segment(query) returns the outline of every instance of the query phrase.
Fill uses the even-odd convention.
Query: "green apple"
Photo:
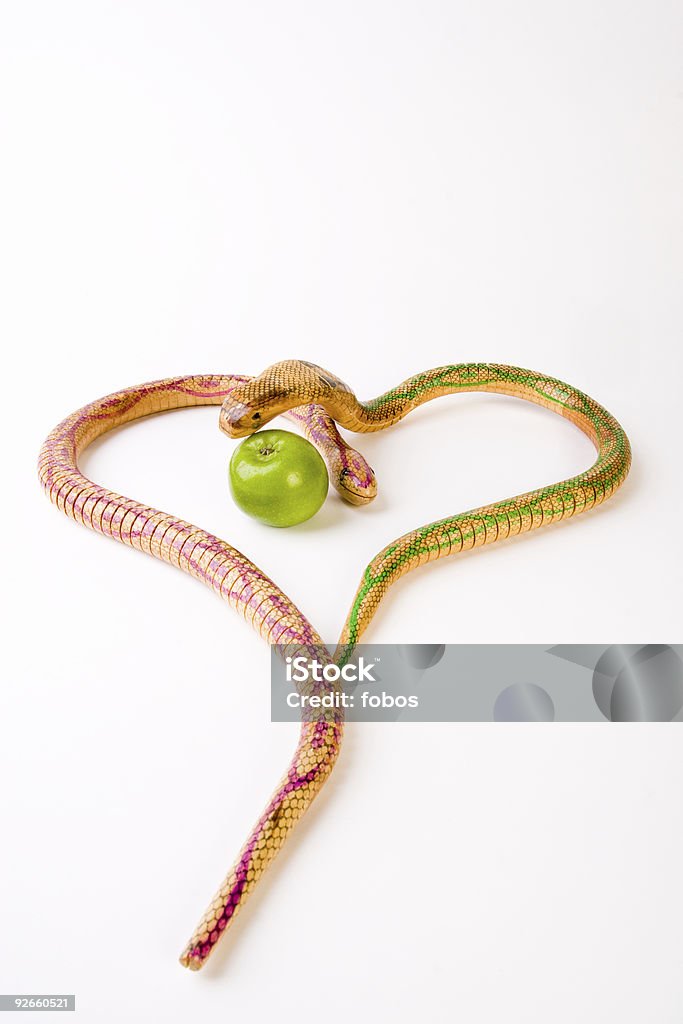
[[[312,517],[322,506],[328,491],[328,475],[324,461],[314,446],[299,435],[283,430],[272,429],[261,431],[247,438],[235,449],[230,462],[230,485],[233,498],[242,511],[265,524],[277,527],[286,527],[302,523]]]

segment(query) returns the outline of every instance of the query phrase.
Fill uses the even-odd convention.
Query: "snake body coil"
[[[224,541],[191,524],[100,487],[79,473],[78,457],[86,447],[105,432],[146,415],[190,406],[221,405],[220,427],[231,436],[245,436],[283,412],[300,423],[326,460],[332,481],[346,500],[359,505],[375,497],[375,476],[361,455],[341,440],[334,423],[359,433],[385,429],[425,402],[442,395],[465,391],[485,391],[517,396],[556,411],[580,427],[595,444],[599,457],[589,470],[571,479],[435,522],[407,533],[384,548],[365,569],[338,643],[335,661],[346,659],[366,629],[390,585],[412,569],[434,560],[566,519],[599,505],[613,494],[627,476],[631,459],[629,441],[617,421],[590,397],[560,381],[525,369],[491,364],[462,364],[438,368],[415,376],[375,400],[361,404],[350,389],[331,373],[309,363],[292,360],[278,363],[254,379],[241,376],[203,376],[172,378],[111,394],[76,411],[52,431],[40,451],[39,472],[42,486],[56,506],[81,524],[170,563],[202,581],[241,613],[268,643],[292,645],[319,659],[327,657],[320,637],[295,605],[258,567]],[[199,970],[290,832],[329,776],[339,752],[343,726],[340,720],[302,722],[300,738],[289,767],[181,956],[181,964]]]

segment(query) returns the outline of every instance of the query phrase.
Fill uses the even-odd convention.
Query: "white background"
[[[354,726],[325,792],[201,975],[185,972],[175,959],[289,759],[297,729],[269,723],[268,649],[210,593],[176,571],[75,527],[42,498],[34,471],[39,444],[56,422],[81,404],[121,387],[177,373],[258,372],[277,359],[300,356],[323,364],[368,399],[423,368],[459,361],[505,361],[542,370],[587,390],[619,417],[634,442],[634,470],[620,494],[593,515],[415,573],[395,588],[366,636],[376,642],[680,642],[680,460],[683,18],[676,0],[492,2],[8,2],[0,5],[1,228],[4,625],[1,751],[0,991],[76,993],[80,1021],[330,1021],[602,1022],[678,1024],[683,1016],[682,749],[679,726]],[[570,475],[592,462],[592,446],[574,427],[540,408],[496,396],[461,396],[422,409],[394,430],[359,440],[379,476],[380,497],[364,511],[343,506],[333,493],[317,519],[292,531],[269,530],[243,518],[230,501],[225,478],[232,444],[218,431],[216,410],[185,412],[134,425],[96,445],[82,466],[98,482],[212,529],[256,560],[334,642],[363,567],[386,542],[412,526]]]

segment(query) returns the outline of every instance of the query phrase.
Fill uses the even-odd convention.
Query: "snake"
[[[239,613],[267,642],[339,664],[348,659],[392,585],[409,572],[431,562],[567,520],[599,506],[616,492],[627,476],[632,459],[628,435],[610,413],[585,393],[555,378],[513,366],[485,363],[455,364],[421,372],[371,401],[359,401],[352,389],[327,370],[304,360],[283,360],[254,377],[239,375],[205,375],[173,377],[121,390],[85,405],[54,427],[41,448],[38,464],[40,483],[51,501],[76,523],[171,564],[204,583]],[[385,430],[431,399],[462,392],[488,392],[517,397],[558,413],[582,430],[594,444],[598,457],[587,470],[566,480],[433,522],[408,532],[383,548],[364,569],[334,653],[329,652],[311,623],[278,586],[248,558],[225,541],[188,522],[103,488],[79,471],[79,457],[94,440],[117,427],[149,415],[193,406],[220,405],[219,428],[232,439],[247,436],[281,414],[296,422],[324,457],[332,483],[343,499],[355,506],[369,503],[377,492],[376,476],[364,457],[341,437],[338,428],[361,433]],[[272,795],[180,956],[181,965],[197,971],[204,965],[265,871],[331,774],[341,749],[344,719],[338,714],[302,720],[297,746]]]

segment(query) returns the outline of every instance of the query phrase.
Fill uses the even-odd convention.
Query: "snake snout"
[[[370,503],[377,495],[377,481],[373,470],[359,453],[351,450],[356,457],[349,459],[349,465],[342,469],[339,475],[340,492],[345,500],[352,505],[362,505]]]
[[[220,411],[219,420],[220,429],[232,438],[241,438],[252,434],[267,422],[270,417],[266,417],[260,412],[237,400],[231,400],[229,396],[223,404]]]

